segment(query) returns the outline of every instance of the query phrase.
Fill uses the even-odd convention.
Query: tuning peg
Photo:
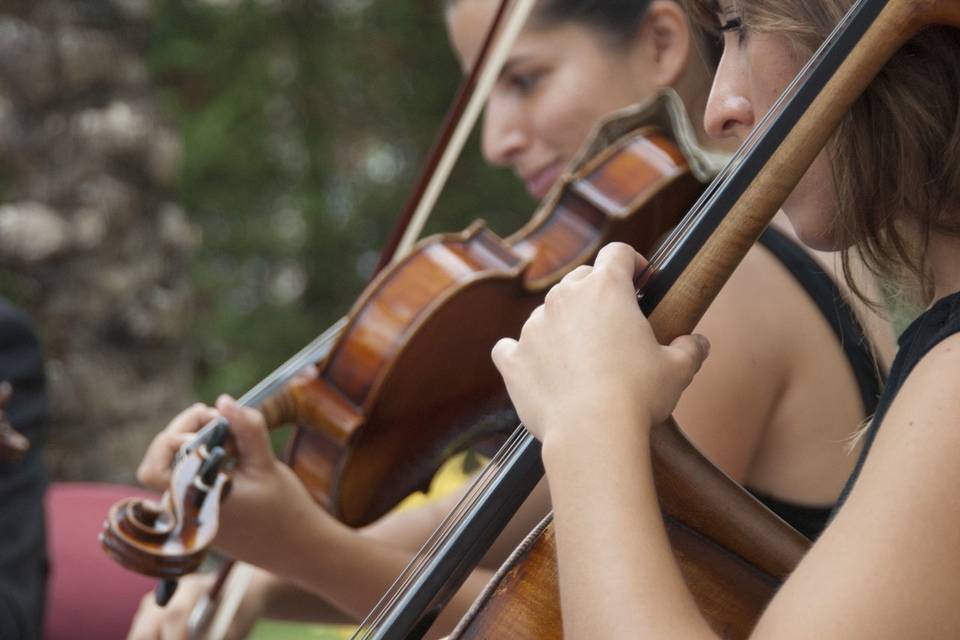
[[[167,604],[176,592],[178,585],[178,580],[166,579],[159,581],[154,591],[155,601],[158,606],[163,607]]]

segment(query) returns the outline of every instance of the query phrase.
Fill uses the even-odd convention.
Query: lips
[[[540,200],[544,198],[561,175],[562,169],[562,164],[558,162],[549,165],[542,169],[528,174],[523,174],[522,178],[527,190],[535,199]]]

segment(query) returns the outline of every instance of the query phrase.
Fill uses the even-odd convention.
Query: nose
[[[708,99],[704,116],[704,129],[711,138],[720,139],[734,137],[741,142],[755,125],[755,116],[747,85],[748,75],[743,70],[735,69],[725,53],[720,61]]]
[[[521,109],[509,96],[497,95],[495,91],[489,98],[485,111],[481,143],[483,156],[489,164],[499,166],[512,166],[529,145],[530,139]]]

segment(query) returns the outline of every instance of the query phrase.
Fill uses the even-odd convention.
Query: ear
[[[690,28],[685,12],[679,4],[672,0],[655,0],[649,5],[642,29],[642,39],[648,43],[647,49],[653,54],[654,72],[652,80],[659,86],[664,87],[676,85],[685,71],[691,51],[692,41]]]

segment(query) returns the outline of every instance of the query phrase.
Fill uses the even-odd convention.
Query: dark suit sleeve
[[[11,424],[30,440],[31,448],[24,460],[15,464],[0,463],[0,640],[28,640],[40,637],[47,567],[43,500],[46,483],[43,453],[48,410],[45,392],[41,349],[26,317],[0,299],[0,380],[8,380],[15,390],[5,409]]]

